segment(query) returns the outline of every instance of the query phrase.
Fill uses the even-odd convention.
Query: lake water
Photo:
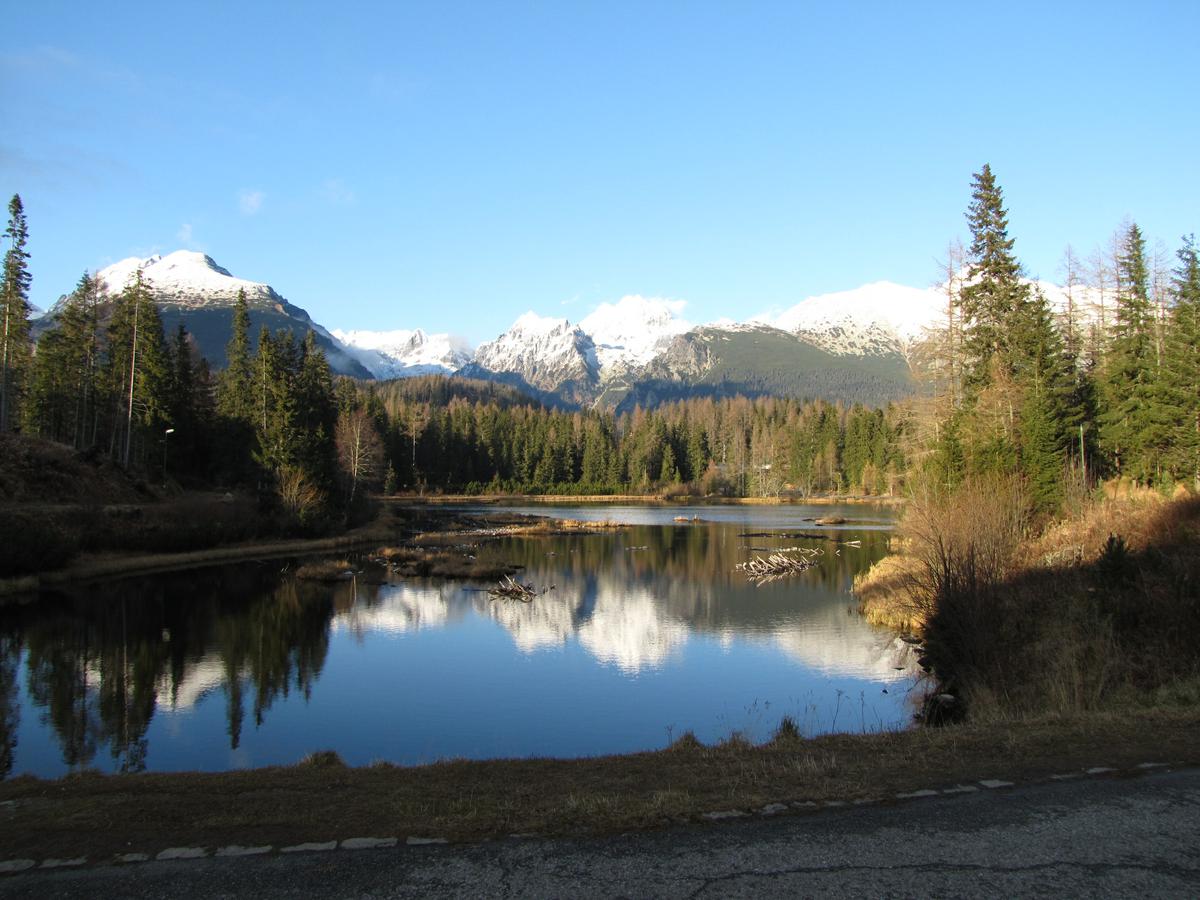
[[[381,760],[409,764],[459,757],[584,756],[658,748],[687,730],[709,743],[739,732],[756,741],[768,739],[786,714],[807,734],[901,728],[912,719],[915,672],[907,646],[861,620],[848,589],[854,576],[885,552],[891,513],[877,507],[687,507],[702,523],[676,524],[679,507],[588,505],[527,508],[528,512],[575,519],[614,519],[634,524],[627,530],[565,537],[513,537],[474,543],[463,551],[523,566],[519,579],[547,591],[531,603],[488,597],[486,584],[400,578],[364,561],[360,577],[330,585],[295,580],[295,562],[276,560],[104,583],[41,595],[35,602],[0,606],[0,774],[58,776],[73,770],[223,770],[295,762],[311,751],[333,749],[354,766]],[[734,565],[772,550],[796,546],[822,549],[818,565],[806,572],[757,587]],[[810,518],[836,514],[851,520],[845,526],[816,528]],[[859,545],[796,535],[815,532]]]

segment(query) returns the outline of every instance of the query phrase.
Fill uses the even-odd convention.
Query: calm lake
[[[754,741],[766,740],[786,714],[807,734],[902,728],[912,719],[915,672],[907,646],[861,620],[849,591],[853,577],[885,553],[892,511],[874,506],[689,507],[582,505],[505,509],[573,519],[612,519],[633,524],[628,530],[562,537],[522,536],[473,543],[467,552],[524,566],[518,579],[548,591],[530,603],[488,596],[485,584],[401,578],[363,560],[358,577],[333,584],[296,581],[296,561],[274,560],[112,582],[43,594],[34,602],[0,606],[0,774],[56,776],[75,770],[224,770],[295,762],[311,751],[333,749],[354,766],[380,760],[409,764],[459,757],[585,756],[659,748],[689,729],[707,743],[741,732]],[[735,569],[737,563],[786,547],[820,548],[817,567],[759,587]],[[815,527],[813,517],[846,516],[843,526]],[[673,522],[683,511],[704,520],[691,525]]]

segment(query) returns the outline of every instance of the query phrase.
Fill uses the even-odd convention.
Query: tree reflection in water
[[[248,729],[261,729],[273,707],[298,694],[307,703],[326,665],[332,636],[345,631],[362,643],[368,633],[445,632],[469,619],[503,628],[518,655],[574,644],[599,664],[631,675],[666,667],[696,635],[772,648],[827,677],[849,677],[887,682],[904,676],[890,636],[844,620],[856,617],[848,590],[854,576],[886,551],[887,531],[858,530],[830,535],[860,541],[858,546],[799,536],[797,528],[753,529],[738,523],[640,526],[621,531],[569,536],[513,537],[477,543],[470,553],[523,566],[523,580],[557,588],[529,605],[492,601],[476,586],[388,577],[382,569],[370,569],[367,579],[329,584],[297,581],[294,566],[275,561],[104,583],[45,593],[35,603],[0,605],[0,778],[14,772],[22,713],[51,733],[66,770],[96,768],[135,772],[148,768],[149,729],[156,713],[194,710],[203,697],[223,698],[226,746],[237,752]],[[734,568],[750,554],[798,545],[823,548],[818,566],[796,578],[757,588]],[[387,692],[395,677],[386,660],[373,672],[375,691]],[[433,678],[420,689],[433,701]],[[440,658],[448,666],[473,664]]]
[[[55,732],[65,764],[71,771],[90,766],[101,748],[108,750],[118,771],[142,771],[146,764],[146,733],[158,705],[174,706],[180,691],[201,661],[220,657],[226,703],[227,731],[232,749],[239,747],[248,693],[255,723],[260,726],[273,703],[294,689],[308,696],[325,663],[334,601],[327,589],[282,576],[277,563],[212,569],[151,578],[126,580],[42,596],[37,604],[0,609],[0,760],[5,776],[11,768],[19,718],[16,702],[18,659],[24,649],[28,697]]]

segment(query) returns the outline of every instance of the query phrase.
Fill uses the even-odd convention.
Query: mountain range
[[[260,327],[288,330],[299,339],[312,329],[336,372],[360,378],[389,379],[416,375],[451,374],[509,384],[542,401],[563,406],[625,409],[695,396],[780,395],[880,404],[910,394],[914,388],[910,360],[913,347],[944,317],[945,293],[941,288],[914,288],[888,282],[871,283],[853,290],[810,297],[786,309],[737,321],[729,318],[698,326],[683,318],[683,302],[633,295],[600,306],[578,323],[526,312],[506,332],[474,349],[449,333],[428,334],[419,329],[380,331],[326,329],[268,285],[238,278],[201,252],[179,250],[164,256],[125,259],[96,273],[106,295],[115,295],[140,269],[160,309],[167,334],[182,321],[202,353],[217,367],[223,366],[238,291],[246,292],[254,339]],[[52,327],[65,296],[36,323],[36,331]],[[1061,287],[1038,282],[1056,307],[1066,303]]]

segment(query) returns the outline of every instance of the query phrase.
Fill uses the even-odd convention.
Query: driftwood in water
[[[815,557],[821,555],[821,550],[793,548],[804,555],[798,556],[790,556],[783,552],[776,552],[767,557],[756,557],[742,563],[737,564],[736,569],[745,572],[749,578],[755,579],[757,584],[761,585],[785,576],[802,572],[817,565]]]
[[[511,575],[506,575],[501,581],[498,587],[487,590],[488,594],[493,597],[500,596],[530,602],[538,595],[533,587],[516,581]]]

